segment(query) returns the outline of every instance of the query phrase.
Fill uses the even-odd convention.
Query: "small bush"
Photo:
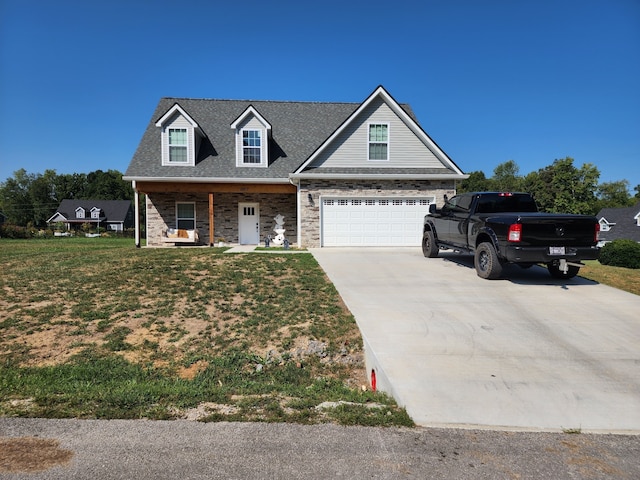
[[[640,269],[640,243],[630,240],[619,239],[608,243],[601,248],[600,253],[599,260],[601,264],[636,269]]]
[[[32,237],[32,232],[25,227],[18,226],[10,224],[2,224],[0,227],[0,238],[21,239],[26,239]]]

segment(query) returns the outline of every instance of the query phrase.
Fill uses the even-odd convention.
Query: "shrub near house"
[[[601,247],[599,261],[604,265],[616,266],[636,269],[640,269],[640,243],[631,240],[620,239],[607,243],[602,249]]]

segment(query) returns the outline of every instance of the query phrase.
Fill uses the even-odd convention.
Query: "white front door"
[[[239,243],[252,245],[260,243],[259,218],[259,203],[239,203]]]

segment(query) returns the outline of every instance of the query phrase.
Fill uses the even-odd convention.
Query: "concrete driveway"
[[[356,319],[364,338],[368,372],[374,371],[378,389],[390,393],[408,412],[417,424],[424,426],[498,427],[554,431],[571,429],[593,432],[640,433],[640,297],[583,279],[553,280],[543,268],[507,267],[504,279],[492,281],[480,279],[473,268],[471,257],[442,252],[437,259],[423,258],[420,248],[324,248],[311,251],[332,281]]]

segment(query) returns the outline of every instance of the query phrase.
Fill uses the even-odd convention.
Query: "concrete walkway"
[[[378,388],[392,394],[418,424],[424,426],[470,426],[474,427],[640,433],[640,297],[580,278],[567,281],[553,280],[543,268],[524,269],[509,267],[503,280],[489,281],[477,277],[470,257],[441,253],[441,258],[425,259],[419,248],[325,248],[310,250],[334,284],[356,319],[364,339],[369,371],[375,371]]]

